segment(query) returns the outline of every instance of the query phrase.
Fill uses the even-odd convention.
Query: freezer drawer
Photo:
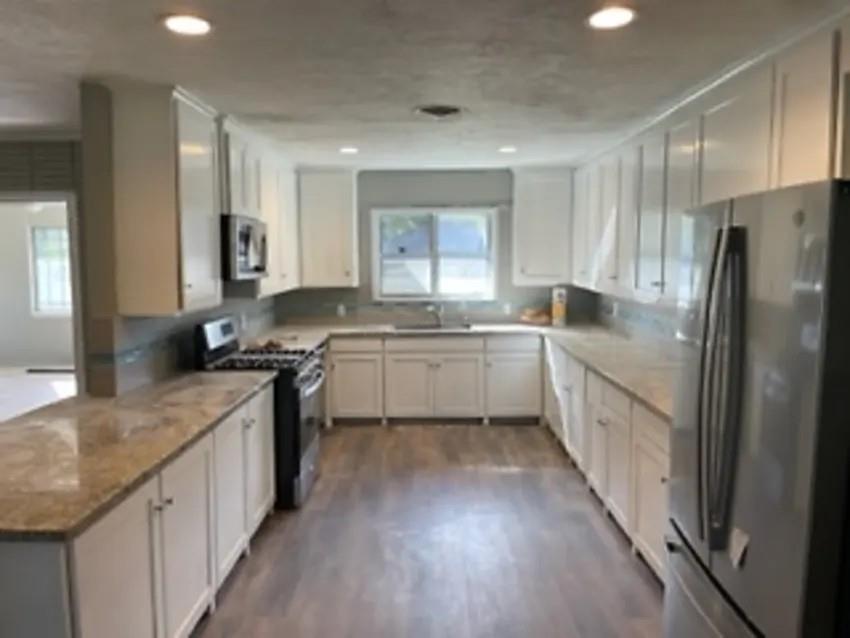
[[[668,559],[668,572],[665,592],[663,625],[665,638],[759,638],[760,634],[753,631],[747,623],[729,603],[715,586],[693,554],[674,532],[667,541]]]

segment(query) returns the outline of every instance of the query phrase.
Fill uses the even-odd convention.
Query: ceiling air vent
[[[420,105],[414,109],[415,113],[436,120],[456,119],[462,114],[462,108],[454,105],[434,104]]]

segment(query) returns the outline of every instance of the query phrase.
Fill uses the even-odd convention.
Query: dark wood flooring
[[[241,561],[219,596],[219,609],[198,626],[197,637],[367,638],[660,637],[662,589],[646,566],[631,554],[627,540],[607,517],[547,430],[540,426],[388,426],[337,427],[323,437],[322,474],[306,507],[297,513],[273,513],[252,543],[252,555]]]

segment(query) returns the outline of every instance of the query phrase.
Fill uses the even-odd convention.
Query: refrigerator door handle
[[[708,497],[708,453],[707,426],[710,422],[709,401],[711,397],[710,379],[712,375],[710,355],[714,339],[715,308],[716,300],[715,295],[722,269],[720,263],[725,250],[726,236],[726,226],[717,229],[707,283],[706,295],[703,308],[702,337],[700,348],[699,381],[698,385],[696,438],[697,442],[697,513],[699,540],[705,540],[707,535],[708,519],[707,507]]]
[[[731,504],[740,435],[743,392],[746,335],[747,261],[746,229],[742,227],[731,227],[728,232],[722,268],[724,287],[721,297],[723,301],[722,317],[724,341],[718,379],[720,386],[716,412],[709,423],[711,448],[711,464],[708,500],[709,524],[708,546],[710,551],[718,551],[726,549],[728,542]]]

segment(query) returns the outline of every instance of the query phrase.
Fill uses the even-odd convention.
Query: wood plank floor
[[[631,553],[626,539],[605,516],[548,431],[536,426],[367,426],[334,428],[323,439],[322,474],[306,507],[297,513],[274,513],[252,543],[252,554],[240,563],[220,594],[218,611],[198,626],[197,637],[373,638],[659,637],[662,590],[645,565]]]

